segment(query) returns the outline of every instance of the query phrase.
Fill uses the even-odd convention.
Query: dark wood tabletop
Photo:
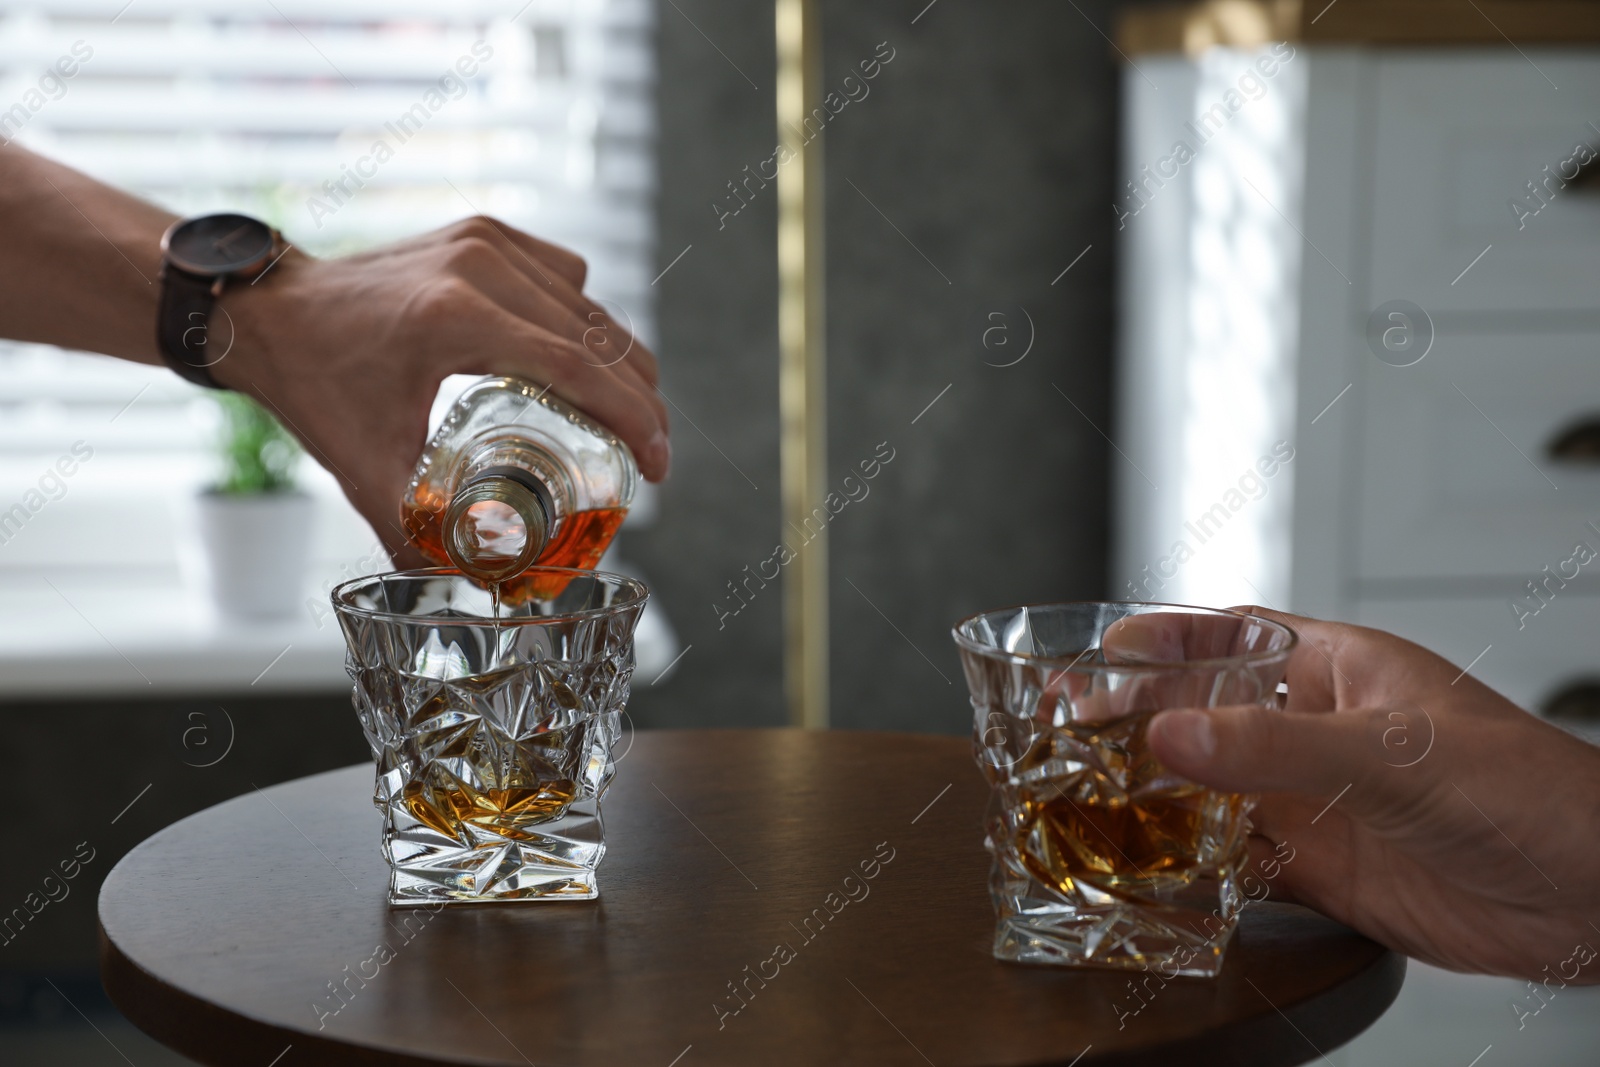
[[[632,739],[604,805],[608,843],[599,901],[390,909],[368,764],[251,792],[168,827],[128,854],[107,878],[99,902],[104,983],[119,1009],[153,1036],[204,1064],[294,1067],[341,1064],[605,1065],[691,1067],[718,1064],[1098,1065],[1113,1064],[1297,1064],[1318,1058],[1373,1023],[1403,983],[1404,960],[1332,921],[1284,904],[1249,905],[1220,979],[1175,979],[1136,998],[1125,973],[1001,964],[989,955],[993,924],[981,821],[988,795],[964,739],[896,734],[773,730],[642,732]]]

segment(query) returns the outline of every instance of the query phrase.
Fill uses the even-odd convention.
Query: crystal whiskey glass
[[[331,597],[347,642],[347,670],[354,682],[353,703],[377,765],[374,802],[383,814],[383,848],[391,868],[389,903],[402,906],[454,902],[573,900],[598,897],[597,868],[606,851],[600,802],[616,770],[612,754],[634,667],[634,630],[649,593],[642,583],[613,573],[535,568],[528,576],[560,592],[494,610],[491,591],[452,571],[428,570],[375,575],[340,585]]]
[[[1072,603],[1003,609],[970,617],[953,628],[974,710],[974,754],[992,789],[986,844],[993,856],[990,889],[998,917],[993,952],[1000,960],[1119,968],[1208,977],[1218,972],[1244,900],[1239,885],[1254,798],[1219,792],[1179,777],[1156,760],[1146,738],[1149,721],[1162,710],[1248,704],[1273,705],[1296,636],[1285,626],[1247,614],[1157,604]]]

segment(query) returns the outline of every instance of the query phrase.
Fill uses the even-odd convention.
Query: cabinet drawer
[[[1431,649],[1463,668],[1480,656],[1470,673],[1527,710],[1539,712],[1552,695],[1576,682],[1600,679],[1600,596],[1560,592],[1534,616],[1517,616],[1509,598],[1473,598],[1408,601],[1358,600],[1356,622],[1390,631]]]
[[[1526,189],[1546,179],[1545,165],[1558,173],[1580,143],[1600,152],[1600,114],[1592,106],[1600,94],[1600,53],[1527,48],[1527,59],[1509,49],[1448,55],[1391,52],[1376,58],[1369,308],[1394,299],[1411,299],[1432,313],[1537,310],[1600,311],[1600,180],[1594,165],[1585,179],[1549,194],[1545,206]],[[1509,203],[1516,198],[1538,213],[1520,219]],[[1483,258],[1455,281],[1481,252]]]
[[[1600,520],[1600,456],[1587,463],[1554,461],[1549,449],[1566,427],[1600,419],[1600,335],[1496,336],[1482,333],[1471,336],[1440,335],[1424,359],[1411,367],[1395,368],[1366,356],[1358,365],[1363,398],[1357,528],[1357,578],[1361,580],[1499,576],[1526,579],[1567,557],[1581,536],[1600,548],[1600,536],[1585,525]]]

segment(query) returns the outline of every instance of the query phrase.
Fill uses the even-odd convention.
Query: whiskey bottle
[[[430,558],[486,585],[498,586],[499,597],[510,604],[560,592],[521,575],[533,565],[590,569],[596,564],[620,526],[636,491],[639,475],[632,453],[613,433],[553,395],[546,386],[515,377],[487,377],[469,387],[451,407],[420,458],[402,504],[402,525],[413,544]]]

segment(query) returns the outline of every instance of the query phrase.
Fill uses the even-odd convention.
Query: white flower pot
[[[244,620],[280,619],[292,616],[300,608],[307,575],[315,499],[303,492],[292,491],[239,496],[204,491],[196,499],[195,512],[201,550],[199,556],[202,583],[220,617]]]

